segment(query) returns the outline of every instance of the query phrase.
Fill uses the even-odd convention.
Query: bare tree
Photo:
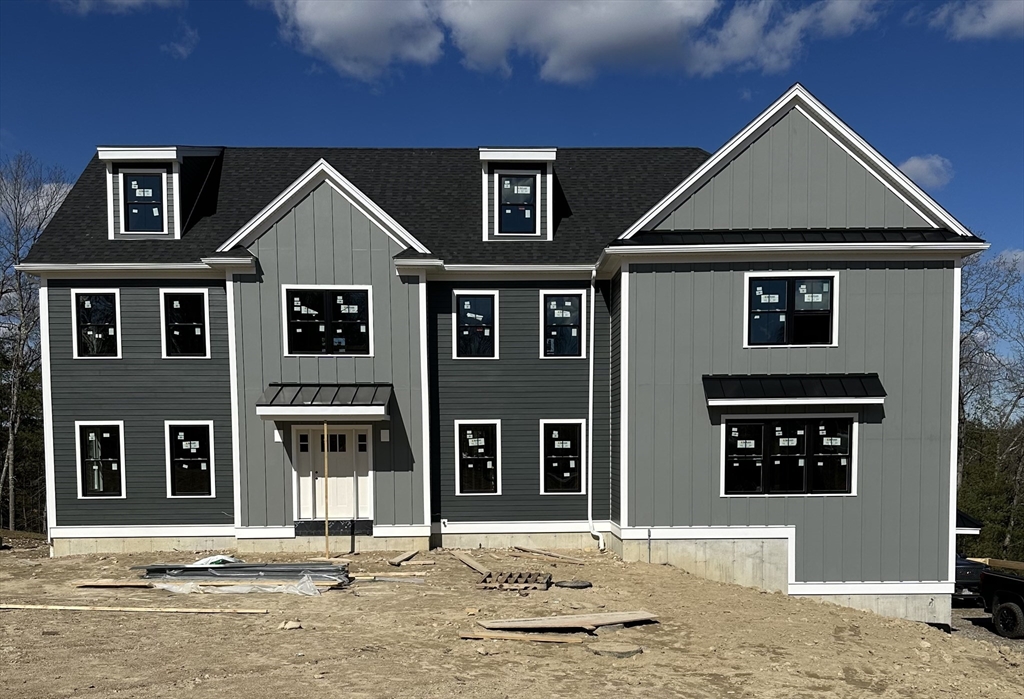
[[[6,446],[0,478],[0,494],[6,477],[7,485],[9,528],[14,529],[15,444],[22,418],[21,390],[26,376],[39,365],[39,314],[37,285],[34,278],[20,272],[16,269],[58,209],[70,189],[67,173],[61,168],[47,167],[28,153],[23,152],[0,160],[0,355],[3,359],[5,399]]]

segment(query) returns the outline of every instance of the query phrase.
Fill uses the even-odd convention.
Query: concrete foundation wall
[[[872,612],[886,617],[901,618],[929,623],[950,625],[951,621],[951,595],[917,594],[909,595],[834,595],[800,596],[823,602]]]
[[[54,557],[73,555],[103,553],[136,553],[166,551],[234,551],[240,554],[251,553],[324,553],[324,537],[303,537],[272,539],[236,539],[232,537],[134,537],[130,538],[90,538],[56,539],[52,540],[52,553]],[[356,536],[355,551],[390,551],[429,550],[429,537],[386,537]],[[330,538],[331,553],[344,553],[351,550],[352,537],[341,536]]]
[[[703,540],[651,540],[649,549],[647,541],[628,540],[619,543],[622,558],[627,561],[639,561],[672,565],[692,574],[708,579],[772,591],[786,592],[788,588],[788,568],[787,541],[780,539],[723,539]]]

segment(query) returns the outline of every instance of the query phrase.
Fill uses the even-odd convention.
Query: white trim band
[[[235,537],[235,526],[229,525],[188,525],[98,526],[58,526],[51,529],[51,539],[68,538],[120,538],[143,537],[159,538],[166,537],[180,538],[191,537],[211,537],[218,536]]]
[[[334,406],[320,405],[298,406],[272,406],[256,406],[256,414],[264,419],[289,419],[299,417],[325,417],[329,418],[344,417],[353,417],[373,419],[387,419],[387,406],[375,406],[371,405],[359,406]]]

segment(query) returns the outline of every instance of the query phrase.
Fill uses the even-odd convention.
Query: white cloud
[[[180,7],[185,4],[184,0],[59,0],[59,4],[66,10],[85,15],[94,12],[116,14],[121,14],[153,7],[162,8]]]
[[[322,2],[315,0],[274,0],[273,7],[281,24],[282,35],[306,54],[325,61],[342,74],[369,81],[377,78],[393,63],[432,64],[441,57],[444,32],[438,25],[431,9],[424,0],[392,0],[388,2]]]
[[[954,177],[954,172],[951,161],[937,154],[930,154],[921,156],[912,156],[898,166],[900,170],[918,185],[926,189],[939,189],[949,183]]]
[[[178,59],[184,60],[193,52],[199,42],[199,32],[183,20],[180,23],[180,33],[178,39],[161,46],[161,50]]]
[[[397,64],[431,65],[442,57],[447,35],[468,68],[511,74],[511,55],[527,56],[538,63],[541,79],[567,83],[584,82],[606,68],[673,69],[707,76],[729,69],[776,72],[788,69],[810,39],[844,36],[872,25],[878,16],[879,0],[822,0],[791,10],[779,0],[747,0],[723,12],[721,0],[559,0],[393,0],[381,4],[356,1],[272,0],[284,36],[305,53],[331,64],[339,73],[370,82]]]
[[[1024,0],[973,0],[969,2],[962,0],[954,0],[943,5],[930,16],[929,25],[933,28],[945,30],[950,37],[957,40],[980,39],[1024,35]]]

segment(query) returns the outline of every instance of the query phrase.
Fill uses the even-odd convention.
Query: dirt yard
[[[610,554],[582,554],[584,566],[512,558],[504,551],[476,551],[473,556],[492,569],[550,571],[556,579],[592,580],[593,589],[519,593],[475,590],[476,574],[444,552],[418,555],[419,560],[436,560],[436,566],[402,567],[401,572],[424,572],[425,584],[368,582],[313,598],[278,594],[184,595],[152,589],[74,589],[68,581],[85,578],[127,578],[128,566],[163,561],[192,561],[207,553],[89,556],[49,560],[45,548],[24,548],[0,551],[0,602],[73,605],[267,608],[266,616],[0,610],[0,693],[5,699],[55,697],[209,697],[270,698],[301,697],[394,698],[485,697],[497,699],[537,696],[566,698],[685,697],[689,699],[887,697],[1019,699],[1024,693],[1024,642],[976,640],[915,623],[698,579],[671,567],[620,562]],[[599,631],[580,645],[459,640],[480,619],[645,609],[660,616],[657,624]],[[643,654],[623,659],[596,655],[588,649],[592,642],[613,640],[640,645]],[[383,553],[351,556],[353,573],[389,571]],[[277,630],[283,620],[299,620],[300,630]]]

